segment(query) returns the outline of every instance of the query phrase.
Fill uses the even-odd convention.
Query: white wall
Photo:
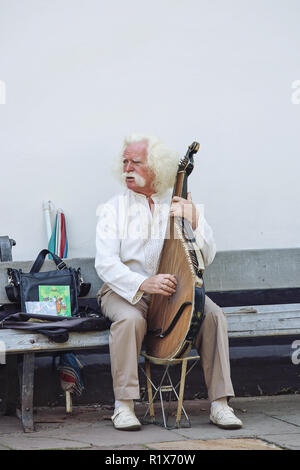
[[[300,0],[126,0],[0,0],[0,79],[6,83],[6,104],[0,104],[0,235],[8,235],[18,241],[12,252],[15,260],[33,259],[46,244],[46,233],[42,210],[42,200],[49,199],[64,210],[67,218],[69,237],[69,256],[93,256],[96,206],[121,188],[110,173],[111,160],[118,152],[124,135],[133,132],[147,132],[156,134],[183,154],[194,139],[202,144],[196,159],[196,167],[190,178],[190,188],[196,202],[205,203],[207,219],[213,228],[219,250],[300,246],[300,199],[299,178],[300,170],[299,105],[292,103],[292,83],[300,77],[299,47],[300,43]]]

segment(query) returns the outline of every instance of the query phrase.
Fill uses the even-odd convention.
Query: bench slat
[[[261,336],[286,335],[300,335],[300,304],[287,305],[251,306],[250,309],[254,309],[257,313],[247,312],[241,307],[223,309],[227,318],[229,338]],[[59,350],[63,351],[92,348],[96,348],[107,345],[109,340],[109,330],[98,332],[70,332],[68,341],[64,343],[55,343],[50,341],[46,336],[33,332],[9,329],[0,330],[0,352],[5,348],[6,354],[33,352],[41,352],[45,351],[54,352]]]
[[[0,330],[0,351],[10,354],[16,353],[39,352],[47,351],[51,352],[60,351],[65,351],[79,349],[97,348],[108,344],[109,330],[98,332],[73,332],[69,333],[69,341],[62,343],[58,343],[52,342],[45,336],[41,334],[10,329]]]
[[[223,309],[227,318],[229,337],[233,338],[236,337],[269,336],[278,335],[300,335],[300,304],[289,304],[291,305],[286,305],[250,306],[248,314],[243,308],[232,308],[228,307]],[[252,308],[256,313],[251,312]]]

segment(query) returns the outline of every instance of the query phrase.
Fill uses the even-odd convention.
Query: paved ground
[[[114,429],[110,419],[112,409],[109,405],[74,407],[72,415],[66,416],[64,408],[39,408],[35,414],[35,433],[23,433],[19,419],[13,416],[0,416],[0,450],[7,450],[11,449],[20,450],[51,449],[120,450],[161,450],[170,451],[174,450],[223,449],[260,449],[273,450],[290,449],[295,450],[300,448],[300,395],[282,395],[269,397],[236,398],[231,401],[231,405],[235,410],[238,417],[243,420],[244,426],[239,430],[224,431],[209,423],[208,404],[207,400],[196,400],[185,402],[184,406],[191,419],[191,428],[184,427],[177,429],[166,429],[160,425],[150,424],[144,424],[141,431],[118,431]],[[144,415],[146,405],[142,403],[136,403],[136,410],[139,417]]]

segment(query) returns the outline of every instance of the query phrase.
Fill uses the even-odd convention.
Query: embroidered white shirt
[[[100,205],[97,210],[98,220],[96,232],[96,247],[95,268],[100,278],[113,290],[132,304],[137,303],[144,293],[139,289],[144,280],[156,274],[166,232],[172,194],[171,189],[162,194],[155,194],[151,196],[154,203],[154,211],[152,216],[147,197],[126,188],[124,193],[112,198],[104,204]],[[202,253],[205,265],[209,265],[214,259],[216,251],[212,230],[203,216],[199,217],[198,226],[194,233],[196,242]]]

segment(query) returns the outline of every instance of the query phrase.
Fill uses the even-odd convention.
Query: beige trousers
[[[146,295],[135,305],[131,304],[104,284],[98,295],[98,300],[101,305],[103,314],[111,320],[109,343],[114,394],[116,400],[140,398],[138,371],[138,362],[143,340],[147,329],[146,319],[150,296]],[[221,308],[206,296],[205,301],[205,316],[195,343],[197,349],[201,359],[209,400],[212,401],[222,397],[234,396],[230,373],[229,352],[226,317]]]

